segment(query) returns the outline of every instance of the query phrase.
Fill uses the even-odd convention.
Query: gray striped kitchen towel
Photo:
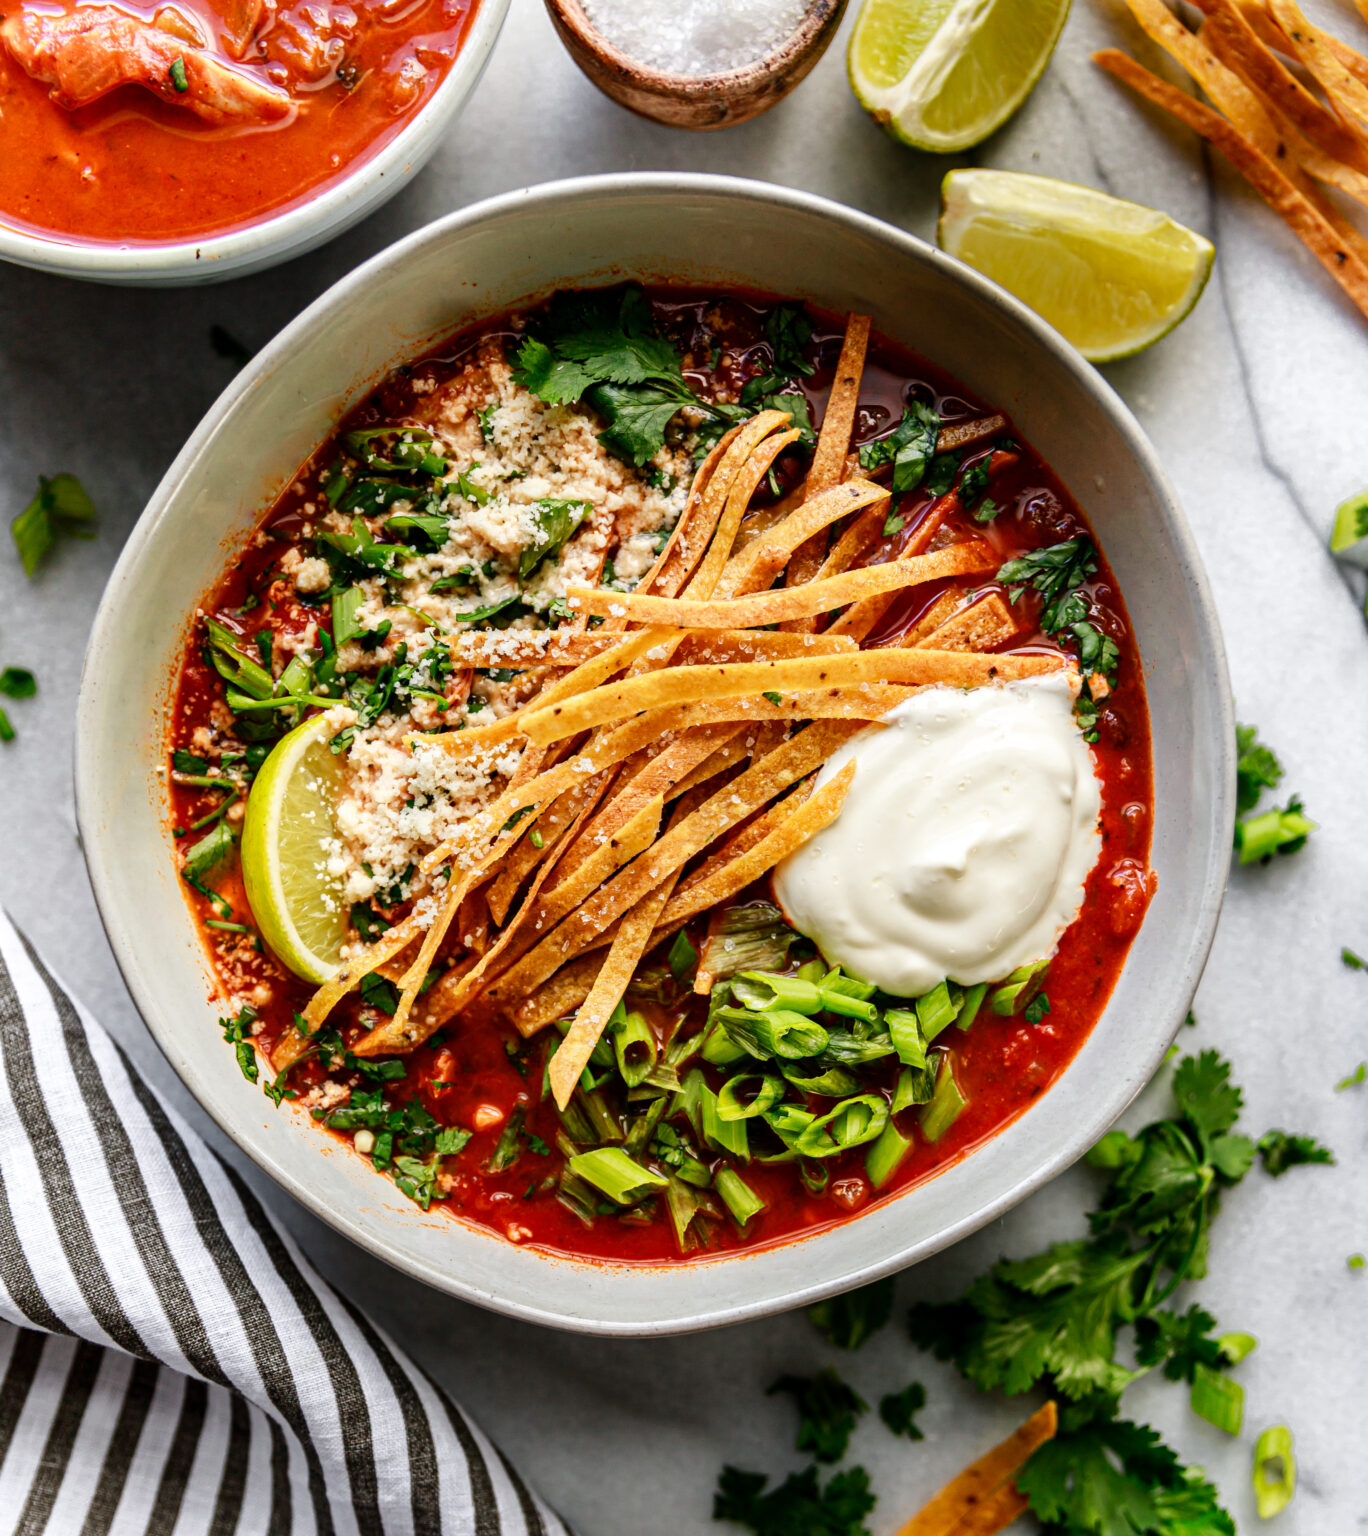
[[[566,1527],[532,1494],[506,1459],[367,1317],[320,1278],[239,1177],[160,1101],[101,1027],[74,1005],[0,913],[0,1536],[455,1536],[567,1536]]]

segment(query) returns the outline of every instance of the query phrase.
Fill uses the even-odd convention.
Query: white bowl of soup
[[[147,13],[118,3],[75,5],[59,11],[24,0],[0,20],[0,256],[21,265],[99,281],[162,286],[211,282],[265,268],[301,254],[344,230],[388,199],[425,163],[474,89],[498,35],[509,0],[425,0],[405,8],[364,0],[353,6],[269,3],[265,0],[188,0]]]
[[[95,892],[117,959],[154,1036],[197,1098],[247,1154],[324,1220],[396,1266],[449,1293],[543,1324],[623,1335],[706,1328],[795,1306],[893,1272],[977,1229],[1078,1158],[1157,1069],[1196,989],[1223,894],[1232,819],[1233,725],[1224,657],[1211,599],[1183,516],[1143,433],[1100,375],[1012,297],[908,235],[824,200],[726,177],[625,175],[559,183],[491,201],[433,224],[358,269],[290,325],[213,408],[157,491],[114,573],[92,631],[78,715],[77,809]],[[343,935],[330,957],[272,919],[267,885],[235,862],[265,822],[271,771],[308,739],[344,785],[318,872]],[[948,845],[900,824],[884,848],[867,828],[915,799],[933,824],[948,772],[975,789]],[[919,902],[917,923],[884,922],[861,898],[866,877]],[[1007,902],[1035,914],[994,951],[995,868]],[[685,652],[623,645],[676,614]],[[1015,822],[969,832],[1010,778]],[[956,861],[970,863],[966,901],[936,904]],[[552,707],[541,690],[570,675],[590,689]],[[885,717],[909,750],[868,749]],[[802,571],[796,557],[817,530],[826,552]]]

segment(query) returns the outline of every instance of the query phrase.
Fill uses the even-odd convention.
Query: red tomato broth
[[[0,41],[0,223],[20,230],[82,241],[135,245],[190,240],[246,227],[310,200],[377,152],[407,125],[445,77],[469,33],[480,0],[364,0],[320,6],[302,1],[274,12],[256,35],[244,64],[262,66],[262,77],[289,90],[295,110],[281,121],[249,125],[213,125],[135,85],[124,85],[88,105],[68,110],[51,99],[49,84],[30,77]],[[223,23],[224,0],[177,0],[177,8],[193,18],[214,47]],[[119,4],[119,8],[148,22],[164,6]],[[321,37],[311,36],[309,14],[323,9],[329,17]]]
[[[448,1025],[409,1058],[409,1082],[394,1085],[394,1103],[414,1095],[442,1123],[473,1129],[468,1145],[445,1163],[454,1185],[432,1208],[549,1252],[622,1263],[686,1263],[793,1240],[895,1197],[958,1162],[1023,1114],[1058,1079],[1084,1043],[1113,989],[1153,888],[1148,866],[1153,799],[1149,728],[1138,649],[1118,586],[1096,539],[1098,570],[1085,588],[1092,618],[1120,647],[1119,687],[1100,708],[1095,758],[1102,787],[1101,856],[1087,883],[1083,909],[1060,941],[1045,984],[1051,1011],[1037,1024],[995,1015],[985,1003],[969,1032],[948,1029],[936,1045],[950,1045],[967,1107],[935,1145],[914,1130],[916,1110],[902,1112],[898,1124],[914,1145],[884,1189],[873,1191],[865,1174],[866,1145],[827,1160],[831,1181],[820,1196],[807,1190],[793,1164],[746,1163],[744,1179],[767,1204],[742,1235],[728,1219],[711,1224],[709,1247],[680,1258],[668,1216],[643,1225],[603,1217],[588,1228],[542,1185],[560,1159],[532,1151],[526,1135],[516,1165],[498,1174],[484,1169],[509,1114],[522,1107],[526,1133],[553,1149],[560,1124],[550,1098],[540,1096],[545,1057],[559,1036],[548,1028],[527,1041],[479,1007]],[[264,517],[262,529],[202,607],[224,619],[256,593],[262,605],[238,620],[249,636],[262,624],[291,635],[327,613],[300,600],[288,580],[270,578],[285,539],[297,537],[342,432],[403,418],[421,384],[457,373],[476,342],[463,333],[387,379],[339,427]],[[1028,446],[1021,443],[1018,461],[995,474],[991,492],[1008,510],[987,527],[966,523],[1008,556],[1092,530],[1062,484]],[[985,414],[957,384],[924,360],[879,338],[872,347],[855,440],[877,436],[891,425],[909,388],[937,404],[947,422]],[[273,996],[262,1008],[257,1043],[267,1054],[314,991],[243,939],[200,929],[221,984],[239,994],[267,985]],[[759,327],[757,304],[747,299],[702,300],[676,292],[651,295],[663,326],[689,354],[705,312],[734,339],[709,375],[725,389],[744,380]],[[223,691],[218,675],[192,644],[182,665],[169,746],[187,748]],[[817,425],[840,344],[840,328],[814,338],[819,365],[803,385]],[[894,643],[938,595],[926,588],[891,610],[869,644]],[[214,807],[214,796],[171,784],[172,819],[182,827]],[[914,493],[904,503],[905,528],[868,554],[869,563],[888,558],[912,533],[930,497]],[[351,1042],[366,1030],[355,993],[339,1004],[330,1022]],[[289,1082],[305,1092],[328,1074],[311,1058],[295,1068]],[[241,916],[246,905],[237,868],[215,884]],[[1058,650],[1053,640],[1035,632],[1012,650]],[[802,460],[779,460],[781,489],[797,478]],[[498,1113],[498,1123],[473,1130],[481,1108]],[[690,1011],[701,1021],[707,999],[697,999]],[[1029,613],[1038,600],[1027,592],[1019,603]],[[898,1066],[894,1061],[882,1086],[890,1091]],[[492,323],[477,334],[513,334]],[[651,1006],[629,997],[629,1006],[651,1013]],[[766,885],[737,899],[769,895]],[[706,1067],[715,1088],[722,1074]],[[705,369],[687,369],[701,383]]]

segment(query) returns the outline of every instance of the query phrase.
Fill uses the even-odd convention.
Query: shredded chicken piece
[[[293,110],[288,94],[247,74],[234,70],[213,55],[191,47],[180,37],[110,6],[81,7],[59,17],[20,10],[0,23],[0,38],[27,74],[52,85],[52,99],[65,108],[79,108],[124,85],[133,83],[152,91],[169,104],[185,107],[209,123],[279,120]]]

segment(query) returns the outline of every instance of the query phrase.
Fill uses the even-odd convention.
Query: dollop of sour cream
[[[1016,968],[1048,957],[1082,905],[1085,881],[1100,856],[1100,788],[1091,753],[1075,722],[1068,676],[1052,675],[964,690],[939,686],[922,690],[832,755],[818,777],[825,783],[854,758],[856,773],[838,817],[777,868],[773,887],[790,923],[817,943],[828,962],[897,996],[917,997],[947,978],[966,985],[1000,979]]]

